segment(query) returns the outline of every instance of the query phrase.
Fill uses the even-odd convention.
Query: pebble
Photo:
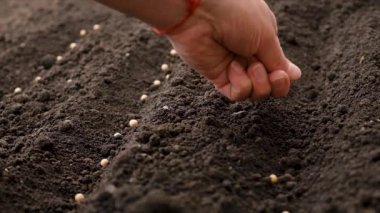
[[[59,126],[60,130],[64,132],[69,130],[73,128],[74,125],[72,121],[70,120],[64,120],[60,126],[60,128]]]
[[[72,79],[68,79],[67,82],[68,83],[72,83]]]
[[[168,73],[165,77],[166,81],[167,80],[171,77],[170,76]]]
[[[52,55],[50,54],[45,55],[44,57],[42,57],[41,61],[41,65],[46,69],[50,69],[54,64],[56,62],[56,58]]]

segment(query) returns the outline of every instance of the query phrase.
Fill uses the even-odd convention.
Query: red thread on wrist
[[[165,35],[169,34],[177,29],[185,23],[194,13],[197,8],[200,4],[201,0],[187,0],[188,6],[187,13],[186,17],[185,17],[176,24],[166,29],[160,29],[154,28],[155,33],[159,35]]]

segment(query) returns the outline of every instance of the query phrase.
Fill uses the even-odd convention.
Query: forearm
[[[117,10],[123,13],[131,15],[145,22],[154,27],[161,29],[165,29],[172,26],[187,15],[187,5],[186,1],[182,0],[96,0],[101,3]]]

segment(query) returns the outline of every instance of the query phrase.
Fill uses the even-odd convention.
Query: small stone
[[[72,83],[72,79],[68,79],[67,82],[68,83]]]
[[[170,79],[170,75],[168,73],[165,77],[166,80],[169,80]]]
[[[61,124],[59,128],[60,130],[64,132],[68,131],[72,129],[74,125],[72,121],[70,120],[64,120]]]
[[[56,58],[52,55],[50,54],[45,55],[44,57],[42,57],[41,61],[41,65],[46,69],[50,69],[54,64],[56,62]]]
[[[163,106],[164,111],[165,110],[168,110],[169,108],[169,107],[165,105],[166,106]]]

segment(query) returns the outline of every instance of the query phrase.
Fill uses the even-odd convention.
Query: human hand
[[[267,5],[263,0],[203,0],[201,4],[192,17],[180,28],[168,35],[169,40],[182,58],[186,62],[215,85],[216,89],[231,100],[259,100],[269,96],[282,97],[288,94],[292,80],[298,80],[301,76],[301,70],[284,56],[277,34],[277,25],[275,17]]]

